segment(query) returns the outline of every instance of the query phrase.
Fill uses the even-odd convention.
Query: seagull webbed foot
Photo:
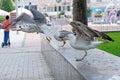
[[[76,61],[82,61],[87,55],[87,51],[85,51],[85,54],[82,58],[81,56],[77,58],[76,57]]]
[[[62,43],[64,44],[58,47],[65,47],[63,46],[67,43],[65,42]]]
[[[80,58],[76,58],[76,61],[81,61],[85,58],[81,57],[83,58],[78,57]]]
[[[47,38],[49,37],[46,37],[47,41],[50,43],[52,39],[51,37]]]
[[[66,40],[64,38],[60,39],[63,41],[63,45],[59,46],[62,47],[66,44]]]

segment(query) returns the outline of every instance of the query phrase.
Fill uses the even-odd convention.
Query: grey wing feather
[[[32,8],[30,8],[30,10],[32,13],[34,18],[33,18],[37,25],[38,24],[46,24],[47,21],[46,20],[45,16],[40,12]]]
[[[35,24],[35,22],[32,17],[31,17],[25,13],[22,13],[22,14],[13,20],[11,26],[13,26],[17,24],[17,22],[21,21],[26,23],[30,23]]]
[[[80,28],[81,26],[73,22],[69,23],[71,24],[73,28],[75,33],[76,33],[77,40],[81,39],[80,38],[85,40],[88,41],[94,40],[94,37],[90,37],[92,36],[86,34],[84,30]]]
[[[83,23],[76,21],[74,21],[70,23],[72,26],[72,27],[77,29],[80,30],[81,33],[83,33],[82,36],[83,34],[90,37],[98,37],[98,36],[93,30],[88,27],[86,27],[88,26],[83,24]]]
[[[11,26],[17,25],[16,24],[22,24],[24,23],[29,25],[28,27],[29,27],[29,29],[31,29],[34,28],[36,30],[36,32],[40,32],[43,33],[43,31],[39,29],[39,27],[36,25],[36,23],[33,18],[25,13],[23,13],[19,16],[13,20]],[[31,24],[36,25],[36,26],[32,26],[30,27]],[[30,25],[29,24],[30,24]]]
[[[72,32],[64,30],[61,31],[59,31],[60,33],[59,37],[61,38],[65,38],[63,37],[68,36],[66,35],[72,33]]]
[[[100,37],[107,40],[111,41],[115,41],[114,40],[105,34],[101,32],[94,30],[90,28],[86,25],[82,23],[77,21],[74,21],[70,23],[73,27],[74,29],[75,27],[75,31],[76,29],[79,33],[80,34],[81,34],[87,37],[87,39],[90,39],[91,37],[91,40],[94,40],[94,37]]]

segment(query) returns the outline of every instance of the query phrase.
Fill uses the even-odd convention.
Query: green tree
[[[17,0],[12,0],[14,2]]]
[[[0,24],[4,19],[5,21],[5,16],[0,16]]]
[[[15,3],[17,1],[15,0],[11,0]],[[19,1],[21,0],[17,0]]]
[[[92,12],[91,8],[87,8],[87,15],[88,17],[91,16],[91,10]]]
[[[2,5],[1,9],[9,12],[15,9],[15,5],[14,7],[13,4],[11,0],[4,0],[2,1]]]

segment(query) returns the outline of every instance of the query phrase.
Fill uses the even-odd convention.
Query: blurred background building
[[[21,0],[19,1],[18,2],[18,6],[19,8],[22,7],[28,8],[30,1],[32,5],[32,6],[36,9],[48,16],[51,17],[58,17],[58,15],[62,14],[68,17],[72,17],[72,4],[73,0]],[[91,20],[95,22],[102,20],[104,21],[104,19],[107,15],[108,17],[109,12],[115,8],[118,12],[119,13],[120,13],[119,8],[120,10],[120,1],[118,0],[87,0],[88,20]],[[119,17],[119,14],[116,15]]]

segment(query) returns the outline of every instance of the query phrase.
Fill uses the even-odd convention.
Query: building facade
[[[42,11],[48,14],[48,16],[56,16],[60,14],[62,12],[66,14],[64,15],[71,16],[72,14],[72,0],[45,0],[42,2],[40,2],[42,0],[37,0],[39,1],[39,9],[42,10],[44,10]]]
[[[38,10],[42,12],[47,14],[49,16],[56,16],[63,12],[65,13],[65,15],[73,17],[72,16],[72,4],[73,0],[21,0],[21,3],[20,1],[19,5],[23,5],[28,6],[29,2],[33,3],[31,4],[35,6],[36,6]],[[102,18],[105,16],[105,11],[110,7],[111,7],[112,4],[119,4],[120,2],[119,0],[87,0],[87,7],[91,10],[91,14],[90,16],[93,21],[98,21],[96,20],[100,21],[98,20]]]

